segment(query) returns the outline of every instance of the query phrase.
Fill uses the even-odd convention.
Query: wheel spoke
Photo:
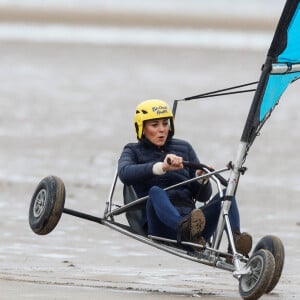
[[[36,197],[36,198],[33,209],[33,213],[34,217],[38,218],[43,212],[45,208],[46,203],[47,191],[44,189],[40,190],[40,191]]]

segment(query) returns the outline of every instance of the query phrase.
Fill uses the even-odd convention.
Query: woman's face
[[[157,146],[163,146],[165,143],[167,139],[169,133],[170,127],[169,119],[167,118],[165,119],[156,119],[145,121],[143,134],[150,142]]]

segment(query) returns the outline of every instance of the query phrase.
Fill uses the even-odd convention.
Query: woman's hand
[[[168,172],[166,171],[178,170],[183,169],[183,161],[182,157],[176,156],[178,155],[171,154],[167,154],[164,160],[163,165],[163,171]]]
[[[201,176],[206,174],[206,173],[205,171],[201,169],[202,170],[198,169],[200,170],[196,170],[196,176]],[[203,179],[198,179],[198,182],[201,184],[206,184],[208,182],[208,178],[201,178]]]

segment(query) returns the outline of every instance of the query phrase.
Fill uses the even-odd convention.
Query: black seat
[[[136,206],[134,206],[130,208],[129,209],[126,213],[126,217],[129,224],[133,231],[141,235],[146,236],[146,233],[142,225],[143,220],[143,216],[145,212],[145,204],[139,204]],[[138,198],[132,185],[124,185],[123,188],[123,195],[124,203],[125,205],[130,203],[133,201],[138,199]]]

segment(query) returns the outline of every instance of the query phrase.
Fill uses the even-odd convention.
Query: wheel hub
[[[36,197],[33,209],[33,213],[34,217],[39,218],[37,217],[41,216],[45,209],[47,193],[46,189],[41,189],[43,190],[40,190]]]
[[[262,272],[263,266],[263,262],[261,258],[257,258],[251,262],[251,273],[242,277],[241,282],[243,289],[243,290],[247,292],[251,290],[257,283],[258,282]]]

